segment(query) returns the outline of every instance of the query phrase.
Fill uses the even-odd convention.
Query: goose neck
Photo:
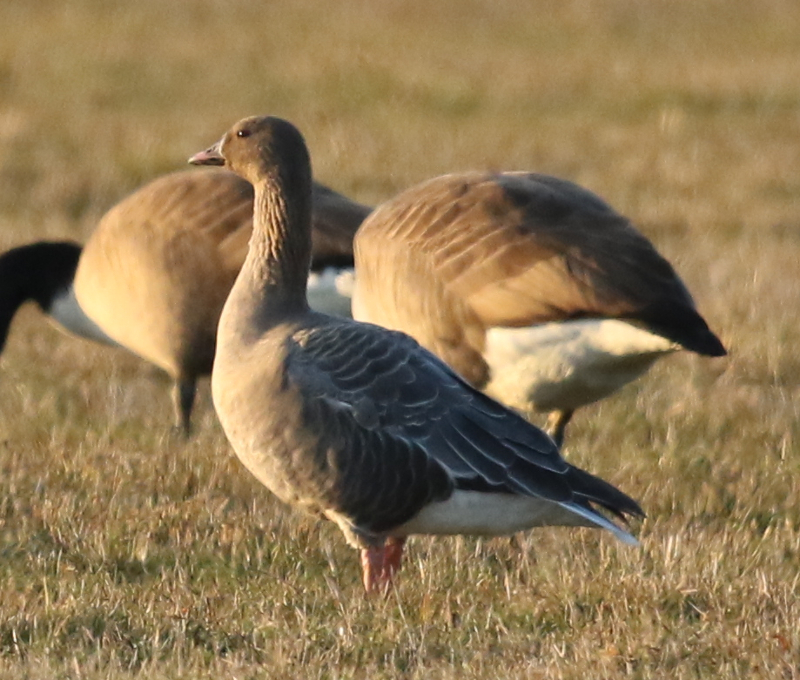
[[[305,306],[307,280],[311,259],[311,204],[310,187],[298,196],[289,196],[279,179],[265,179],[255,185],[254,226],[247,258],[247,268],[254,283],[273,303],[293,301],[296,305]]]

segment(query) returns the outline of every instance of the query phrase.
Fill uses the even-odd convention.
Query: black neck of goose
[[[288,187],[279,176],[261,180],[256,186],[254,209],[254,228],[248,253],[249,267],[253,281],[263,294],[267,305],[302,310],[308,309],[306,297],[307,280],[311,261],[311,186]]]
[[[372,211],[370,207],[354,201],[324,185],[314,182],[312,192],[313,214],[313,228],[312,237],[313,251],[312,270],[318,272],[328,267],[341,268],[354,268],[353,245],[354,237],[359,227]]]
[[[38,242],[11,249],[0,256],[0,353],[3,350],[11,322],[19,307],[30,300],[36,302],[43,312],[48,313],[56,296],[67,290],[72,283],[81,253],[81,246],[71,242]]]

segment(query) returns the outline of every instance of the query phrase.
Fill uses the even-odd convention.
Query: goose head
[[[232,299],[246,296],[243,291],[248,290],[257,297],[264,297],[264,307],[307,309],[306,290],[312,252],[312,176],[310,156],[302,135],[291,123],[273,116],[244,118],[233,126],[218,143],[189,159],[189,163],[197,165],[222,165],[250,182],[255,188],[253,231],[249,244],[247,256],[225,308],[236,309]]]
[[[195,165],[206,165],[223,166],[236,173],[255,185],[265,180],[275,182],[286,188],[294,187],[311,186],[310,158],[305,142],[300,132],[290,122],[271,116],[245,118],[237,123],[214,145],[190,158],[189,163]]]

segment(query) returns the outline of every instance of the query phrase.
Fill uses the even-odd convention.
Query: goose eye
[[[241,138],[245,138],[250,136],[251,132],[247,129],[241,129],[237,131],[237,136]]]

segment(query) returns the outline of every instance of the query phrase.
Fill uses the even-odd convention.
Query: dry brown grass
[[[295,120],[309,139],[318,178],[364,202],[375,202],[429,175],[467,168],[531,169],[567,177],[591,188],[632,217],[675,264],[732,352],[724,361],[674,356],[617,396],[578,415],[570,433],[568,456],[638,497],[650,515],[641,528],[642,549],[628,549],[597,533],[548,529],[505,540],[415,540],[397,593],[386,601],[361,599],[355,556],[333,528],[289,512],[252,481],[231,456],[205,394],[197,412],[197,436],[189,445],[171,437],[166,383],[134,357],[63,337],[28,309],[16,320],[0,369],[0,672],[3,678],[471,678],[800,678],[800,323],[800,5],[790,0],[581,0],[535,3],[513,0],[324,2],[8,0],[0,4],[0,248],[42,238],[86,238],[101,213],[138,184],[182,164],[241,116],[269,112]]]

